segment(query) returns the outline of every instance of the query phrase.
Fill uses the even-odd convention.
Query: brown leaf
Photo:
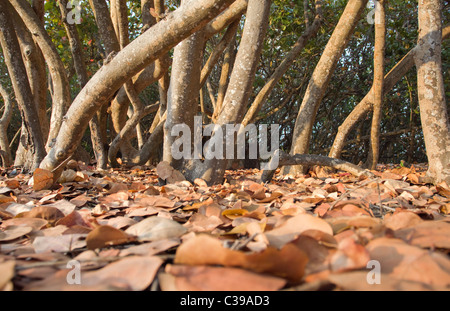
[[[378,260],[380,263],[381,272],[398,279],[419,282],[430,285],[446,287],[450,286],[450,260],[445,256],[435,253],[430,253],[426,250],[407,244],[400,239],[379,238],[370,242],[366,247],[369,252],[371,259]]]
[[[65,216],[64,213],[57,208],[52,206],[42,205],[38,206],[36,206],[29,211],[22,214],[22,217],[29,218],[39,218],[47,220],[50,225],[53,226],[57,221]]]
[[[64,269],[59,271],[53,275],[41,281],[31,283],[25,290],[65,291],[82,290],[86,291],[125,290],[142,291],[149,287],[163,261],[157,257],[147,256],[129,256],[107,265],[100,269],[92,271],[82,271],[81,284],[68,284],[67,279],[68,273],[72,270]]]
[[[33,190],[37,191],[41,190],[48,189],[52,186],[54,182],[53,179],[53,174],[52,172],[45,169],[42,169],[38,168],[34,171],[33,176]]]
[[[9,226],[21,226],[32,227],[34,231],[35,230],[39,230],[45,227],[48,223],[49,222],[44,219],[36,218],[11,218],[13,219],[4,220],[0,226],[2,228],[6,228]]]
[[[272,291],[281,289],[287,283],[284,279],[272,276],[258,274],[241,269],[229,267],[192,266],[182,265],[166,265],[166,272],[176,277],[174,283],[176,290],[183,291]]]
[[[393,230],[397,230],[414,226],[422,222],[423,221],[417,214],[410,212],[398,212],[388,218],[386,218],[384,222],[385,226]]]
[[[60,219],[56,222],[56,225],[64,225],[70,228],[71,227],[76,225],[85,227],[91,229],[92,227],[89,223],[85,221],[81,214],[74,210],[74,211],[66,216]]]
[[[34,229],[32,227],[24,226],[9,226],[2,233],[0,230],[0,242],[9,241],[13,240],[29,233]]]
[[[283,196],[283,194],[279,192],[273,192],[270,196],[258,201],[258,203],[269,203],[282,196]]]
[[[439,194],[447,198],[450,198],[450,189],[446,182],[444,181],[442,182],[436,186],[436,190],[437,190]]]
[[[36,253],[57,252],[65,253],[72,251],[75,249],[81,248],[86,246],[86,241],[82,240],[87,234],[64,234],[66,235],[48,236],[36,236],[33,242],[33,247]]]
[[[178,171],[171,167],[169,163],[165,161],[163,161],[158,164],[156,168],[158,176],[162,179],[167,181],[169,183],[173,183],[185,180],[184,176]]]
[[[12,290],[13,287],[10,281],[14,276],[15,274],[15,263],[13,260],[9,260],[11,261],[0,262],[0,291],[7,290]]]
[[[228,267],[239,267],[261,273],[267,273],[287,278],[295,282],[299,282],[303,276],[305,267],[308,260],[304,252],[292,244],[287,245],[280,250],[270,247],[266,248],[263,252],[255,253],[246,253],[225,248],[218,239],[202,234],[201,234],[182,243],[178,248],[175,256],[174,263],[178,264],[199,265],[222,265]]]
[[[402,239],[410,244],[424,248],[441,248],[450,249],[450,223],[443,221],[424,221],[420,222],[414,226],[398,230],[395,232],[395,236]]]
[[[177,238],[187,232],[186,228],[181,225],[177,222],[163,217],[153,216],[155,217],[149,217],[129,227],[125,232],[132,235],[136,236],[140,241],[153,241],[161,239],[172,238]]]
[[[94,249],[107,247],[107,246],[123,244],[134,240],[134,238],[126,233],[122,231],[111,226],[106,225],[102,225],[95,228],[88,234],[86,238],[86,242],[88,249]]]
[[[328,234],[333,235],[333,231],[330,225],[324,220],[313,216],[309,214],[300,214],[290,218],[284,223],[280,226],[266,232],[266,235],[271,245],[278,248],[293,240],[304,231],[313,229],[321,231]]]
[[[207,183],[202,179],[201,178],[197,178],[194,180],[194,184],[200,187],[208,187]]]
[[[332,271],[346,271],[348,270],[366,268],[367,263],[370,259],[368,251],[366,250],[364,246],[356,242],[353,237],[348,237],[339,242],[338,249],[337,251],[331,258],[330,266]]]

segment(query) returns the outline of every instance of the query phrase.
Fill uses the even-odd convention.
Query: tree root
[[[326,156],[306,154],[297,154],[293,155],[287,154],[280,150],[276,150],[274,155],[271,159],[268,166],[274,169],[262,171],[261,179],[264,183],[270,181],[275,173],[276,168],[288,165],[304,165],[311,166],[315,165],[322,166],[327,166],[338,170],[342,170],[350,173],[358,177],[362,175],[369,177],[373,177],[375,175],[369,171],[349,162],[343,160],[332,158]],[[278,159],[278,165],[276,165],[277,157]]]

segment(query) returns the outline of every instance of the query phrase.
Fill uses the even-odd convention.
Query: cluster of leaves
[[[154,169],[136,167],[126,170],[95,171],[90,167],[72,161],[55,183],[52,172],[38,170],[31,176],[8,170],[2,172],[0,195],[0,288],[22,290],[274,290],[289,288],[293,290],[343,289],[430,290],[450,289],[450,220],[450,187],[444,183],[433,187],[424,183],[425,168],[387,168],[374,172],[377,176],[371,179],[358,179],[346,173],[332,173],[317,167],[307,175],[293,176],[276,175],[275,180],[268,184],[258,183],[259,170],[227,171],[227,179],[222,185],[208,186],[201,178],[190,183],[164,161]],[[367,263],[372,260],[378,261],[381,268],[381,284],[368,284],[367,279]],[[81,265],[81,284],[72,284],[67,280],[73,266],[68,265],[74,259]]]

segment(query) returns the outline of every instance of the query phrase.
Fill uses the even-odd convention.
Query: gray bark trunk
[[[338,61],[344,49],[347,45],[359,19],[367,4],[368,0],[349,0],[347,5],[324,50],[311,78],[300,108],[295,124],[290,154],[305,154],[309,152],[309,145],[311,133],[317,111]],[[285,167],[285,174],[289,171],[293,174],[298,173],[303,173],[305,168],[301,166],[294,166],[293,168]]]
[[[441,1],[437,0],[419,0],[419,35],[417,49],[414,59],[417,68],[418,84],[418,92],[421,120],[429,166],[427,174],[437,183],[445,181],[450,185],[450,124],[448,119],[442,70],[441,49]]]
[[[232,3],[232,0],[204,0],[200,1],[190,1],[170,14],[163,20],[152,27],[129,44],[112,59],[109,63],[105,65],[92,77],[88,83],[78,95],[69,109],[65,117],[66,122],[63,123],[55,144],[41,164],[41,168],[53,169],[70,156],[78,145],[92,115],[128,80],[151,63],[166,53],[179,42],[200,29]]]

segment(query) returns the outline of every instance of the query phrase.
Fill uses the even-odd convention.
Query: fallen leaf
[[[163,217],[153,216],[154,217],[149,217],[129,227],[125,232],[132,235],[137,236],[138,240],[143,241],[153,241],[161,239],[172,238],[176,238],[182,236],[188,230],[177,222]]]
[[[370,242],[366,247],[369,253],[371,259],[379,261],[381,270],[381,273],[389,274],[390,276],[398,279],[419,282],[433,286],[446,287],[450,286],[450,259],[438,253],[431,254],[427,251],[413,245],[409,245],[400,239],[379,238]]]
[[[384,223],[386,227],[391,229],[395,231],[396,230],[402,229],[414,226],[422,222],[423,221],[417,214],[410,212],[400,212],[394,214],[385,220]]]
[[[86,241],[84,241],[84,237],[86,237],[86,234],[65,234],[67,235],[49,236],[36,236],[32,244],[34,249],[36,253],[55,252],[66,253],[86,246]]]
[[[33,230],[33,228],[28,226],[8,226],[2,233],[0,230],[0,242],[9,241],[16,239],[29,233]]]
[[[171,167],[169,163],[165,161],[161,161],[157,166],[156,169],[158,175],[162,180],[166,180],[169,183],[174,183],[185,180],[184,176],[178,171]]]
[[[183,291],[273,291],[281,289],[286,284],[286,280],[277,277],[259,274],[241,269],[229,267],[192,266],[182,265],[166,265],[166,272],[175,277],[174,281],[176,290]]]
[[[13,277],[14,277],[15,273],[15,262],[12,260],[8,260],[10,261],[0,262],[0,291],[8,290],[12,290],[13,288],[12,284],[10,282]]]
[[[127,243],[135,239],[125,232],[108,225],[103,225],[95,228],[87,235],[86,239],[87,249],[93,249],[102,248],[113,245],[117,245]]]
[[[307,230],[318,230],[328,234],[333,235],[333,231],[330,225],[324,220],[313,216],[309,214],[300,214],[290,218],[284,223],[280,226],[266,232],[266,236],[272,246],[279,248],[293,240],[303,232]]]
[[[33,173],[32,181],[33,189],[33,190],[37,191],[41,190],[48,189],[52,186],[54,182],[53,177],[54,177],[52,172],[45,169],[43,169],[37,168]]]
[[[91,229],[92,229],[92,227],[89,223],[85,221],[81,214],[74,210],[71,213],[64,217],[60,219],[56,222],[56,225],[64,225],[70,228],[71,227],[76,225],[85,227]]]
[[[30,218],[39,218],[47,220],[50,225],[53,226],[57,221],[65,216],[64,213],[57,208],[52,206],[44,205],[39,205],[41,206],[36,206],[33,208],[28,212],[24,212],[21,217]]]
[[[68,284],[67,279],[68,275],[71,270],[65,269],[59,271],[53,275],[41,281],[31,283],[25,290],[32,291],[40,290],[51,291],[59,291],[63,290],[67,291],[82,290],[88,291],[121,290],[125,290],[142,291],[149,287],[162,263],[162,259],[151,256],[129,256],[107,265],[100,269],[92,271],[83,271],[81,275],[81,284]]]
[[[249,253],[233,250],[223,247],[221,242],[217,239],[204,234],[200,234],[182,243],[178,248],[175,255],[174,263],[178,264],[197,265],[222,265],[228,267],[238,267],[261,273],[267,273],[286,278],[294,282],[299,282],[302,278],[304,274],[304,269],[308,260],[304,252],[292,244],[285,245],[281,250],[270,247],[261,252]]]
[[[13,219],[4,220],[0,226],[2,228],[6,228],[9,226],[19,226],[32,227],[33,230],[39,230],[45,227],[48,223],[46,220],[38,218],[11,218]]]
[[[424,221],[420,222],[414,226],[398,230],[395,233],[395,237],[399,238],[407,242],[412,245],[418,246],[424,248],[439,248],[450,249],[450,223],[443,221]]]

